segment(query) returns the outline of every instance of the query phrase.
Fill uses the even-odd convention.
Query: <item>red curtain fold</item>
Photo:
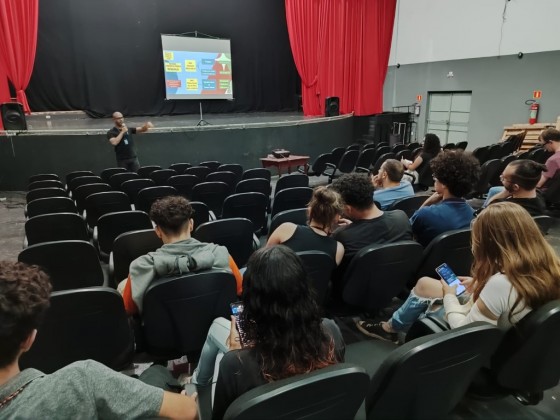
[[[391,44],[396,5],[396,0],[285,0],[288,31],[294,60],[302,81],[302,94],[304,115],[323,115],[325,98],[337,95],[340,99],[340,112],[345,113],[353,112],[357,115],[368,115],[382,112],[383,104],[383,84],[386,75]]]
[[[5,71],[15,88],[17,99],[23,106],[26,113],[31,113],[25,92],[31,77],[35,58],[38,27],[38,0],[0,0],[0,60],[3,64]]]

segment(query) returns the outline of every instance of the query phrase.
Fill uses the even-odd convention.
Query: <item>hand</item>
[[[242,347],[241,345],[239,333],[237,329],[235,318],[234,316],[231,316],[231,319],[230,334],[226,341],[226,345],[228,346],[229,350],[241,349]]]
[[[459,280],[461,281],[461,285],[463,285],[468,293],[472,293],[474,288],[474,282],[472,277],[468,276],[458,276]]]
[[[382,185],[381,179],[380,179],[379,175],[374,175],[372,179],[372,182],[375,187],[381,187]]]
[[[148,129],[154,128],[153,122],[152,124],[150,121],[149,121],[145,123],[145,127]]]
[[[189,395],[185,389],[184,388],[181,392],[181,395],[189,396],[189,397],[193,398],[196,403],[198,403],[198,394],[199,393],[195,392]]]
[[[451,294],[454,296],[456,296],[456,291],[457,285],[449,286],[445,281],[440,279],[440,281],[442,285],[443,295]]]
[[[352,221],[348,219],[341,217],[338,221],[338,226],[345,226],[353,223],[352,222]]]
[[[124,123],[122,126],[121,124],[120,131],[121,129],[121,133],[126,133],[128,130],[127,126]]]
[[[427,206],[438,203],[440,201],[443,199],[443,196],[440,194],[436,192],[433,194],[426,200],[422,206]]]

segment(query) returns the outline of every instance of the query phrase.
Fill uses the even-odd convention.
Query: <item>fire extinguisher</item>
[[[537,122],[539,109],[539,103],[535,101],[532,101],[530,105],[530,113],[529,124],[534,124]]]

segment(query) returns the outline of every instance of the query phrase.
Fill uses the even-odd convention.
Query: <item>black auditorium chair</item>
[[[217,172],[213,172],[207,175],[204,182],[223,182],[227,184],[229,188],[229,194],[234,193],[237,182],[237,176],[235,173],[228,171],[219,171]]]
[[[499,160],[504,156],[504,152],[501,146],[501,144],[497,143],[489,146],[487,160],[492,160],[496,159]]]
[[[309,178],[305,175],[298,173],[290,174],[279,178],[276,184],[274,195],[276,196],[279,192],[283,190],[288,188],[303,187],[309,187]]]
[[[370,167],[372,163],[373,158],[376,152],[375,149],[364,149],[360,154],[356,162],[355,172],[365,172],[365,173],[369,172]]]
[[[177,175],[170,177],[167,181],[167,185],[173,187],[177,190],[178,194],[190,200],[192,196],[192,188],[200,182],[199,178],[194,175],[188,175],[184,174],[182,175]]]
[[[532,217],[539,227],[543,235],[547,235],[551,227],[555,225],[556,223],[556,219],[550,216],[546,215],[541,215],[537,216]]]
[[[31,201],[26,207],[27,213],[27,217],[31,218],[40,215],[56,213],[77,213],[77,209],[75,204],[69,197],[51,197],[49,198],[43,198]]]
[[[163,186],[168,185],[167,183],[169,178],[175,175],[177,175],[177,171],[170,169],[160,169],[154,171],[150,173],[149,178],[151,178],[157,184],[155,185]]]
[[[83,176],[92,176],[96,175],[91,171],[85,170],[81,170],[79,171],[74,171],[67,174],[65,178],[67,189],[72,179]]]
[[[345,363],[341,363],[307,373],[272,382],[255,388],[244,393],[229,406],[224,416],[224,420],[261,419],[279,420],[283,419],[306,420],[341,419],[353,419],[365,396],[369,382],[369,375],[360,367]]]
[[[397,200],[386,209],[390,211],[395,210],[401,210],[405,212],[409,218],[413,215],[413,213],[421,207],[421,205],[430,197],[427,195],[418,195],[404,198]]]
[[[64,189],[58,188],[43,188],[30,191],[26,194],[26,202],[28,203],[34,200],[42,198],[55,197],[67,197],[67,193]]]
[[[319,306],[324,307],[326,302],[328,290],[332,272],[336,266],[335,260],[329,255],[321,251],[311,250],[299,252],[297,254],[301,259],[304,265],[307,274],[312,284],[315,291],[315,300]]]
[[[377,146],[373,143],[368,143],[364,144],[364,145],[362,150],[369,149],[375,149],[376,147]]]
[[[58,180],[42,180],[38,181],[35,181],[29,184],[28,187],[28,191],[29,191],[40,188],[64,188],[64,185]]]
[[[211,169],[212,172],[216,171],[221,164],[219,161],[205,161],[199,163],[199,166],[205,166]]]
[[[155,186],[142,189],[138,193],[135,202],[135,209],[143,211],[149,214],[152,204],[157,200],[161,198],[169,196],[178,195],[177,189],[169,186]]]
[[[402,143],[397,143],[399,144],[395,144],[392,148],[391,151],[396,154],[404,150],[408,150],[407,146],[406,145]]]
[[[128,171],[124,168],[119,167],[116,167],[112,168],[107,168],[103,170],[100,174],[100,176],[102,179],[104,183],[109,183],[110,177],[115,174],[127,172]]]
[[[89,195],[101,192],[106,192],[111,191],[111,185],[104,183],[93,183],[91,184],[81,185],[74,190],[72,196],[76,204],[79,213],[82,214],[85,209],[86,199]]]
[[[184,171],[184,174],[197,176],[200,180],[200,181],[204,181],[204,180],[208,174],[212,172],[212,171],[209,167],[205,166],[194,166],[189,168]]]
[[[331,183],[333,179],[345,173],[349,173],[353,171],[356,165],[357,160],[359,156],[359,150],[346,150],[337,164],[328,163],[324,175],[327,175],[329,179],[328,183]]]
[[[489,150],[489,146],[481,146],[483,147],[478,147],[473,150],[473,156],[478,160],[481,165],[488,160]]]
[[[109,213],[105,214],[99,218],[93,233],[93,241],[99,251],[102,261],[108,263],[110,254],[112,252],[114,240],[121,234],[127,232],[154,228],[149,217],[144,211],[133,210],[128,211]]]
[[[399,347],[394,343],[377,340],[363,341],[346,346],[345,361],[365,368],[371,379],[364,402],[355,419],[437,419],[452,418],[449,414],[463,398],[472,380],[497,347],[502,337],[502,331],[496,327],[484,322],[476,322],[453,330],[412,340]]]
[[[492,159],[488,160],[481,165],[481,169],[479,179],[477,183],[473,188],[473,192],[468,196],[471,198],[482,198],[483,195],[487,193],[490,187],[490,182],[493,178],[498,172],[500,168],[501,163],[499,159]]]
[[[350,262],[344,276],[342,298],[348,304],[360,307],[370,313],[374,313],[390,304],[392,298],[398,295],[408,283],[413,280],[422,257],[423,246],[413,241],[404,241],[396,243],[379,245],[372,245],[364,248],[355,255]]]
[[[323,174],[327,167],[327,165],[331,160],[332,155],[329,153],[324,153],[319,155],[311,165],[303,165],[298,167],[297,169],[299,173],[309,176],[319,176]]]
[[[242,176],[242,180],[258,178],[263,178],[269,181],[270,183],[271,177],[271,173],[269,169],[263,168],[252,168],[254,169],[249,169],[244,171]]]
[[[161,166],[157,165],[146,165],[148,166],[143,166],[138,169],[137,174],[138,174],[140,178],[149,178],[151,173],[155,171],[155,170],[159,170],[162,169]]]
[[[412,142],[407,145],[407,147],[410,151],[417,149],[419,146],[420,148],[420,143],[418,142]]]
[[[130,200],[125,193],[118,191],[110,191],[108,192],[102,192],[89,195],[86,199],[85,205],[86,221],[90,229],[93,229],[96,224],[99,217],[107,213],[131,210]]]
[[[54,213],[50,214],[39,215],[28,219],[25,224],[26,245],[34,245],[39,243],[70,240],[79,240],[88,241],[89,239],[87,228],[83,219],[77,213]]]
[[[103,183],[103,180],[98,176],[93,175],[95,176],[84,176],[73,178],[68,185],[68,189],[73,193],[73,191],[77,188],[83,185],[98,183]]]
[[[240,181],[242,179],[243,173],[243,169],[242,165],[233,163],[229,164],[224,164],[220,165],[217,169],[217,171],[226,171],[233,172],[236,176],[236,183]]]
[[[193,207],[194,213],[192,217],[194,226],[194,231],[202,224],[214,219],[211,218],[210,211],[208,207],[205,203],[197,201],[190,201],[190,205]]]
[[[236,282],[232,273],[224,270],[209,270],[189,273],[178,276],[157,279],[150,284],[143,298],[143,331],[146,343],[147,352],[151,355],[167,359],[198,353],[201,351],[209,329],[214,319],[218,317],[229,317],[230,311],[230,303],[237,301],[236,290]]]
[[[445,150],[452,150],[456,148],[456,147],[455,143],[445,143],[447,144],[443,145],[442,149]]]
[[[178,174],[183,174],[185,170],[193,166],[189,163],[175,163],[171,165],[170,164],[169,169],[174,169],[177,173]]]
[[[404,149],[406,150],[402,150],[396,153],[395,159],[399,161],[400,161],[403,159],[409,160],[413,160],[413,158],[412,151],[408,149]]]
[[[95,286],[102,286],[105,282],[105,277],[96,251],[93,245],[87,241],[73,240],[61,241],[40,243],[24,249],[18,256],[18,261],[33,265],[37,265],[43,268],[49,275],[54,291],[64,290]]]
[[[245,266],[249,258],[256,248],[258,242],[255,238],[253,232],[253,224],[249,219],[243,218],[231,218],[212,221],[200,225],[193,233],[193,237],[201,242],[212,243],[224,246],[228,249],[229,253],[239,268]]]
[[[272,218],[281,211],[306,207],[311,199],[313,191],[310,187],[298,187],[296,188],[290,188],[280,191],[274,198],[272,206],[271,216]]]
[[[378,145],[376,149],[374,150],[376,151],[375,154],[372,159],[372,165],[375,164],[375,163],[379,157],[387,153],[392,153],[391,148],[387,145],[382,145],[384,146]]]
[[[30,176],[28,180],[28,184],[30,184],[36,181],[49,180],[60,180],[59,176],[56,174],[37,174]]]
[[[269,235],[273,233],[275,229],[283,223],[290,222],[299,225],[306,225],[308,217],[308,211],[306,207],[302,208],[299,208],[282,211],[276,214],[272,219],[270,224]]]
[[[50,297],[50,305],[41,324],[34,343],[30,350],[24,353],[19,361],[22,368],[35,368],[47,374],[53,373],[73,362],[91,359],[101,363],[115,370],[127,369],[132,361],[134,346],[133,336],[124,307],[122,297],[116,290],[104,287],[94,287],[54,292]]]
[[[226,198],[223,205],[222,214],[223,219],[240,217],[248,219],[253,223],[253,231],[258,232],[266,227],[267,219],[267,209],[269,201],[268,197],[263,194],[254,192],[247,193],[233,194]]]
[[[456,149],[466,150],[466,149],[468,145],[468,141],[461,141],[456,144]]]
[[[373,175],[377,175],[379,171],[379,170],[384,162],[389,159],[396,159],[396,154],[392,152],[388,152],[390,153],[385,153],[379,156],[372,166],[371,172]]]
[[[418,172],[418,179],[417,183],[413,185],[415,191],[425,191],[434,185],[433,174],[430,165],[425,165],[422,170]],[[407,173],[405,171],[405,176]]]
[[[225,182],[202,182],[193,187],[192,200],[204,202],[214,214],[217,218],[221,215],[223,203],[225,199],[229,194],[230,188]]]
[[[116,238],[113,244],[113,250],[110,255],[109,266],[109,274],[111,279],[117,284],[128,277],[130,263],[137,258],[150,252],[155,251],[163,245],[162,240],[157,235],[153,229],[141,230],[123,233]]]
[[[336,166],[339,162],[346,150],[344,147],[335,147],[330,151],[331,156],[328,163],[332,164]]]
[[[271,187],[270,183],[267,179],[261,178],[255,178],[251,179],[247,179],[241,181],[237,184],[235,192],[238,193],[254,192],[258,192],[270,197],[271,191]]]
[[[131,179],[123,182],[120,186],[120,190],[128,196],[131,203],[135,202],[139,191],[144,190],[142,189],[156,186],[155,182],[151,179],[147,178],[134,178],[136,179]]]
[[[346,151],[353,150],[358,150],[359,152],[360,148],[360,145],[355,143],[356,144],[352,144],[346,147]]]
[[[114,190],[120,190],[123,183],[130,180],[142,178],[137,173],[131,172],[122,172],[124,173],[119,173],[112,175],[109,179],[109,183]]]

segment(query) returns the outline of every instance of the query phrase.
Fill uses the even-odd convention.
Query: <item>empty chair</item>
[[[178,194],[190,200],[192,196],[192,188],[200,182],[199,178],[194,175],[184,175],[177,175],[170,177],[167,181],[167,185],[173,187],[177,190]]]
[[[378,157],[374,164],[373,165],[371,172],[373,175],[377,175],[381,166],[386,160],[391,159],[396,159],[396,155],[394,153],[390,152],[389,153],[385,153]]]
[[[418,142],[412,142],[407,145],[407,148],[412,151],[420,147],[420,143]]]
[[[272,206],[271,217],[273,217],[281,211],[306,207],[310,200],[313,192],[312,188],[306,187],[299,187],[295,188],[289,188],[281,191],[274,197],[274,201]]]
[[[212,171],[209,167],[205,166],[194,166],[189,168],[184,171],[184,174],[189,175],[194,175],[198,177],[202,182],[206,177]]]
[[[175,163],[171,165],[170,164],[169,169],[174,169],[177,173],[178,174],[183,174],[185,170],[193,166],[189,163]]]
[[[126,168],[116,167],[114,168],[109,168],[105,169],[100,173],[100,177],[101,177],[104,183],[109,183],[110,177],[115,174],[127,172]]]
[[[162,169],[161,166],[157,165],[148,165],[146,166],[142,166],[138,169],[137,174],[138,174],[140,178],[149,178],[151,173],[156,170],[158,170]]]
[[[232,193],[235,189],[237,182],[237,176],[235,173],[227,171],[221,171],[217,172],[213,172],[207,175],[204,182],[222,182],[226,183],[229,187],[229,193]]]
[[[219,161],[206,161],[199,163],[199,166],[205,166],[211,169],[212,172],[217,170],[218,168],[221,164]]]
[[[253,179],[249,179],[243,180],[238,183],[236,187],[236,193],[254,192],[258,192],[270,197],[271,192],[271,188],[270,181],[262,178],[255,178]]]
[[[142,178],[137,173],[131,172],[125,172],[121,173],[118,173],[111,176],[109,180],[109,183],[114,190],[120,190],[123,183],[130,180]]]
[[[193,187],[192,200],[195,201],[200,201],[206,204],[213,213],[217,216],[221,215],[223,203],[225,199],[229,194],[230,188],[225,182],[202,182]]]
[[[452,150],[456,148],[456,145],[453,143],[448,143],[444,145],[443,145],[442,149],[445,150]]]
[[[197,201],[190,201],[190,204],[194,211],[194,213],[192,217],[193,221],[194,229],[195,230],[202,224],[207,222],[211,220],[209,207],[205,203]]]
[[[30,191],[26,194],[26,202],[29,203],[34,200],[42,198],[55,197],[66,197],[67,193],[64,189],[58,188],[41,188]]]
[[[480,176],[478,181],[473,190],[472,196],[477,197],[481,197],[482,195],[487,193],[490,186],[490,181],[498,172],[500,168],[501,163],[499,159],[493,159],[485,161],[481,166]]]
[[[346,150],[344,147],[334,147],[330,153],[331,157],[328,163],[329,163],[336,166],[339,162]]]
[[[327,297],[328,288],[332,272],[336,266],[336,262],[329,254],[319,251],[311,250],[299,252],[297,254],[302,260],[307,274],[312,283],[315,293],[315,298],[318,305],[323,306],[325,305]]]
[[[419,195],[417,196],[413,196],[400,199],[395,201],[387,210],[401,210],[405,212],[409,218],[412,216],[415,211],[419,209],[424,202],[430,197],[423,195]]]
[[[52,197],[48,198],[43,198],[34,200],[29,203],[26,208],[27,213],[27,217],[31,218],[39,215],[57,213],[77,213],[77,209],[75,204],[69,197]]]
[[[352,144],[346,147],[346,151],[353,150],[357,150],[359,151],[360,149],[360,145],[358,144]]]
[[[59,176],[56,174],[37,174],[29,177],[28,181],[28,185],[36,181],[49,180],[60,180]]]
[[[217,169],[217,171],[226,171],[233,172],[236,176],[236,182],[238,182],[242,179],[243,173],[243,169],[242,165],[233,163],[234,164],[224,164],[220,165]]]
[[[193,237],[201,242],[212,243],[224,246],[228,249],[229,253],[239,268],[245,266],[250,256],[254,252],[253,239],[253,224],[250,220],[243,218],[231,218],[212,221],[200,225],[194,232]]]
[[[370,149],[375,149],[376,147],[377,146],[373,143],[368,143],[364,144],[362,151],[363,150],[368,149],[372,148]]]
[[[131,210],[130,201],[127,195],[122,192],[112,191],[107,192],[102,192],[89,195],[86,199],[85,209],[86,213],[86,220],[89,228],[93,229],[97,222],[98,218],[105,214],[114,212]]]
[[[131,179],[123,182],[120,186],[120,190],[126,194],[129,198],[131,203],[135,202],[139,191],[143,190],[142,189],[156,186],[155,182],[151,179],[147,178],[138,178],[134,179]]]
[[[271,171],[265,168],[252,168],[254,169],[249,169],[244,171],[243,173],[242,180],[258,178],[263,178],[269,181],[270,183],[271,177]]]
[[[33,245],[38,243],[69,240],[78,240],[89,241],[88,232],[84,221],[77,213],[54,213],[35,216],[27,220],[25,224],[25,232],[28,245]]]
[[[223,203],[222,218],[234,218],[239,217],[249,219],[253,224],[253,231],[257,232],[266,227],[267,217],[268,197],[263,194],[255,192],[250,192],[246,193],[234,194],[227,197]]]
[[[297,171],[308,176],[320,176],[326,170],[327,166],[326,164],[331,160],[331,153],[325,153],[318,156],[315,160],[312,165],[306,167],[302,166],[298,167]]]
[[[169,359],[200,352],[206,338],[208,330],[215,318],[220,317],[229,317],[230,311],[230,303],[237,301],[235,278],[231,272],[220,270],[210,270],[190,273],[175,277],[160,278],[153,281],[148,288],[144,296],[142,317],[143,323],[143,331],[146,342],[147,351],[152,355]]]
[[[168,185],[167,183],[168,179],[172,176],[177,175],[177,171],[170,169],[160,169],[154,171],[150,173],[149,177],[158,185],[162,186],[164,185]]]
[[[167,186],[155,186],[142,189],[138,193],[135,202],[135,209],[143,211],[149,214],[152,205],[156,200],[161,198],[179,194],[175,188]]]
[[[539,227],[543,235],[547,235],[551,227],[556,223],[556,219],[552,217],[545,215],[534,216],[533,218]]]
[[[269,235],[272,234],[277,227],[284,223],[290,222],[299,225],[307,225],[308,215],[307,207],[302,207],[304,208],[299,208],[287,210],[279,212],[272,218],[269,231]]]
[[[480,163],[481,165],[488,160],[489,150],[489,146],[484,146],[482,147],[478,147],[474,149],[473,153],[474,157],[476,157]]]
[[[500,159],[504,156],[504,152],[501,146],[501,144],[497,143],[489,146],[487,160]]]
[[[360,154],[358,158],[355,166],[356,166],[355,170],[357,171],[364,172],[368,172],[371,165],[372,165],[372,161],[374,156],[376,152],[375,149],[364,149]]]
[[[50,306],[46,313],[35,341],[30,350],[23,354],[19,361],[22,368],[34,368],[49,374],[76,361],[91,359],[104,364],[112,369],[119,370],[126,369],[132,360],[134,345],[133,337],[124,308],[122,297],[116,290],[104,287],[91,288],[53,292],[50,297]]]
[[[83,185],[91,184],[96,183],[103,183],[103,180],[98,176],[82,176],[74,178],[73,178],[68,185],[68,189],[73,192],[75,189]]]
[[[109,262],[109,257],[112,250],[114,241],[120,234],[132,231],[150,229],[154,227],[147,213],[138,210],[134,211],[127,211],[103,214],[98,220],[93,235],[94,243],[96,243],[100,254],[101,259],[105,262]]]
[[[276,381],[260,386],[242,394],[229,406],[224,416],[224,420],[263,419],[278,420],[282,419],[307,420],[340,419],[352,419],[363,401],[369,382],[369,377],[362,368],[349,364],[344,363],[331,366],[308,373]]]
[[[94,176],[94,173],[91,171],[81,170],[79,171],[74,171],[67,174],[65,178],[66,184],[66,186],[68,186],[71,180],[77,177],[86,176]]]
[[[77,240],[46,242],[33,245],[26,248],[19,254],[18,261],[33,265],[37,265],[43,268],[49,275],[54,291],[64,290],[95,286],[102,286],[104,283],[104,275],[94,246],[88,242]]]
[[[359,156],[359,150],[347,150],[342,156],[340,160],[336,165],[329,163],[327,165],[327,169],[324,174],[329,176],[329,184],[335,178],[341,174],[346,173],[352,172],[356,164],[356,162]]]
[[[466,149],[468,145],[468,141],[461,141],[456,144],[456,147],[457,149],[466,150]]]
[[[293,174],[289,174],[279,178],[276,184],[274,195],[276,196],[279,192],[283,190],[288,188],[301,187],[309,187],[309,178],[305,175],[298,173]]]
[[[86,198],[90,195],[95,193],[111,191],[111,185],[104,183],[93,183],[91,184],[81,185],[74,190],[72,196],[76,203],[77,210],[81,215],[85,209]]]
[[[64,188],[64,185],[58,180],[38,180],[40,181],[35,181],[29,184],[28,187],[28,191],[29,191],[40,188]]]
[[[412,161],[413,159],[412,151],[408,150],[410,149],[404,149],[406,150],[402,150],[397,153],[396,154],[396,159],[400,161],[403,159],[410,160]]]
[[[399,143],[400,144],[396,144],[392,147],[391,152],[395,153],[395,154],[399,152],[404,150],[408,150],[407,146],[405,144]]]
[[[380,144],[375,150],[376,150],[376,152],[372,159],[372,164],[376,164],[375,163],[380,156],[387,153],[392,153],[392,152],[391,148],[387,145],[381,146]]]

